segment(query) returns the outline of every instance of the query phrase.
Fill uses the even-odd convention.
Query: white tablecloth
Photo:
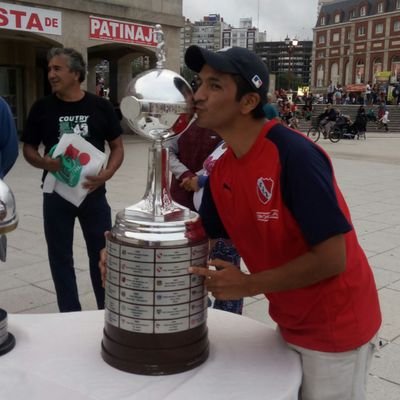
[[[196,400],[233,399],[296,400],[301,378],[301,367],[297,355],[286,346],[275,331],[259,322],[229,313],[209,309],[208,323],[210,347],[210,354],[207,361],[195,369],[174,375],[162,376],[146,376],[130,374],[113,368],[102,360],[100,350],[104,324],[104,312],[94,311],[60,314],[8,314],[9,331],[16,337],[16,347],[9,353],[0,358],[0,400],[161,400]]]

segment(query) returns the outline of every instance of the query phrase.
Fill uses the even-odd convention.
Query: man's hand
[[[101,277],[103,289],[105,286],[106,277],[107,271],[107,257],[106,248],[103,248],[100,252],[100,256],[98,265],[100,270]]]
[[[189,177],[186,177],[182,179],[180,184],[179,185],[180,187],[186,189],[184,190],[188,190],[189,186],[188,186],[190,181],[192,177],[191,176],[187,176]]]
[[[107,272],[107,255],[106,248],[103,248],[100,252],[99,258],[99,262],[98,264],[101,276],[102,284],[103,287],[105,287],[106,276]],[[107,239],[109,236],[110,232],[108,231],[107,230],[104,234],[105,238]]]
[[[218,259],[208,261],[209,268],[195,267],[189,267],[189,273],[205,277],[205,284],[207,288],[212,294],[216,298],[220,300],[236,300],[249,295],[247,288],[247,284],[249,275],[243,273],[234,265],[226,261]],[[210,268],[215,266],[216,270]]]
[[[57,158],[53,158],[48,155],[45,155],[43,158],[44,166],[43,164],[44,169],[50,172],[56,172],[60,170],[61,168],[61,160]]]
[[[182,187],[187,191],[191,191],[195,192],[199,191],[200,188],[198,184],[198,176],[194,176],[196,177],[185,178],[180,185]]]
[[[103,185],[112,176],[107,169],[102,169],[98,175],[96,176],[86,176],[85,178],[86,180],[82,183],[82,187],[89,190],[89,192],[91,192],[95,190],[99,187]]]

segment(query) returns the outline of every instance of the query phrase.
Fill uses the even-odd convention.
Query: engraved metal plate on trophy
[[[157,40],[157,67],[137,76],[128,86],[128,96],[121,101],[121,112],[135,132],[153,141],[149,151],[148,175],[145,193],[142,200],[117,214],[115,224],[107,241],[107,267],[104,335],[102,345],[102,357],[109,364],[119,369],[137,374],[158,375],[181,372],[198,366],[207,359],[209,349],[207,327],[207,292],[202,278],[188,274],[189,265],[205,266],[208,252],[208,242],[201,224],[198,214],[172,201],[169,191],[168,151],[164,146],[164,140],[178,133],[188,126],[192,118],[192,92],[190,86],[180,75],[163,68],[165,57],[163,35],[160,25],[156,25],[154,33]]]

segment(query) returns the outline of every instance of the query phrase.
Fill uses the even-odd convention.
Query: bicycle
[[[332,125],[328,133],[326,131],[324,126],[320,124],[316,125],[318,126],[312,126],[307,132],[307,136],[316,143],[320,138],[322,133],[324,139],[328,139],[332,142],[335,143],[339,141],[341,137],[340,132],[336,130],[334,130]]]
[[[298,130],[299,128],[299,121],[297,117],[295,116],[294,116],[290,118],[288,122],[287,126],[293,129]]]

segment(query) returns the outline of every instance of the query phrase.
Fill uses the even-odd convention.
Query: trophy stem
[[[172,200],[169,188],[170,184],[169,173],[169,150],[163,146],[163,139],[156,139],[149,149],[147,182],[144,196],[140,202],[125,209],[126,215],[144,218],[149,218],[156,222],[170,221],[181,218],[190,214],[190,210],[176,203]]]

